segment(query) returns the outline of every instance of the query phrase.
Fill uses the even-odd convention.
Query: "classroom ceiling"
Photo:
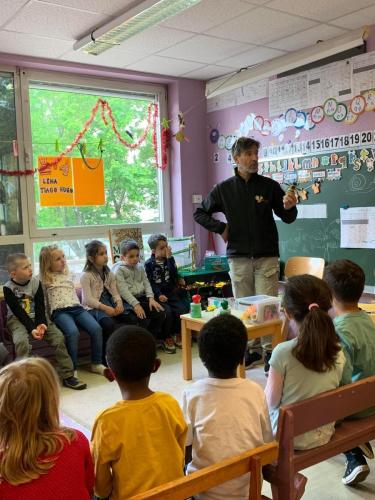
[[[320,40],[327,40],[364,25],[375,24],[375,0],[203,0],[195,6],[97,56],[74,51],[72,47],[75,41],[129,8],[141,2],[132,0],[0,0],[0,52],[56,59],[118,68],[205,80],[230,73],[242,67],[253,65],[308,46]]]

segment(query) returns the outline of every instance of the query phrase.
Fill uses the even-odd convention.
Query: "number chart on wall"
[[[324,149],[330,148],[332,152],[289,155],[289,158],[264,157],[259,166],[259,171],[262,175],[273,178],[286,190],[291,185],[295,185],[295,191],[299,199],[299,216],[293,224],[288,225],[277,221],[279,235],[281,260],[285,262],[289,257],[299,255],[322,257],[328,262],[341,258],[352,259],[364,268],[366,275],[366,285],[375,286],[375,248],[340,248],[340,211],[356,207],[375,207],[375,146],[366,143],[368,132],[352,134],[353,146],[346,150],[332,148],[323,144]],[[356,141],[362,141],[362,148],[355,147]],[[316,139],[313,147],[318,148],[319,144]],[[270,150],[266,156],[273,156]]]

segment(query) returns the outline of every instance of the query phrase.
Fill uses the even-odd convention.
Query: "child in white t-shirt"
[[[237,318],[231,315],[225,315],[214,318],[205,324],[200,333],[199,340],[199,356],[208,370],[209,377],[198,381],[185,389],[183,396],[183,409],[185,418],[188,424],[187,447],[187,456],[192,452],[192,458],[187,467],[187,472],[190,473],[224,459],[272,441],[272,433],[265,396],[262,388],[252,381],[236,377],[236,369],[243,360],[247,343],[247,333],[244,324]],[[249,485],[249,475],[247,474],[223,484],[197,496],[201,500],[223,500],[232,499],[243,500],[248,499]]]

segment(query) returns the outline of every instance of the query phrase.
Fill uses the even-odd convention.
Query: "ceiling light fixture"
[[[227,75],[223,77],[210,80],[206,83],[206,97],[208,98],[216,96],[243,86],[250,83],[282,73],[331,56],[358,46],[363,45],[369,34],[369,27],[363,27],[333,39],[318,43],[314,45],[270,60],[255,66],[241,69],[232,76]]]
[[[202,0],[145,0],[140,3],[109,22],[103,26],[96,29],[75,43],[73,47],[74,50],[80,50],[89,54],[98,55],[114,46],[118,45],[129,38],[193,6]]]

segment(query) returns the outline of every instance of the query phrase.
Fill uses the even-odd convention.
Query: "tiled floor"
[[[344,500],[375,499],[375,460],[368,462],[372,470],[365,483],[356,487],[347,487],[342,484],[341,479],[344,468],[344,456],[338,456],[308,469],[303,473],[309,478],[303,499],[310,500]],[[120,399],[120,393],[116,383],[109,383],[104,378],[81,369],[78,376],[89,385],[85,391],[74,391],[66,388],[62,388],[61,407],[64,414],[86,428],[91,428],[97,413]],[[151,389],[168,392],[180,401],[183,389],[192,382],[187,382],[182,379],[181,352],[171,355],[160,353],[162,364],[158,372],[151,377]],[[196,345],[193,346],[193,374],[194,380],[206,376],[206,371],[198,357]],[[247,371],[247,376],[264,387],[266,380],[261,367]],[[266,482],[263,489],[266,495],[271,496],[269,486]]]

